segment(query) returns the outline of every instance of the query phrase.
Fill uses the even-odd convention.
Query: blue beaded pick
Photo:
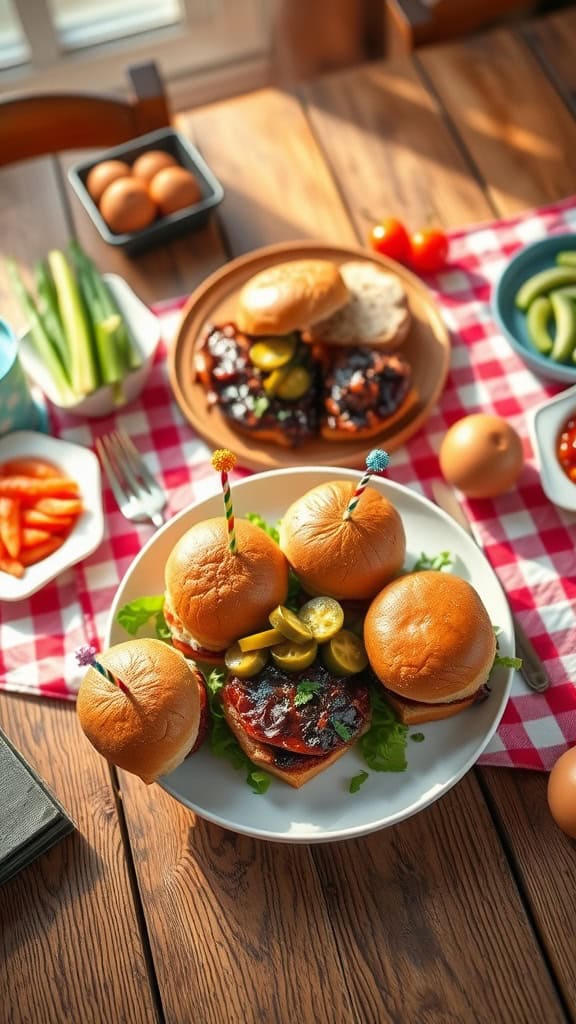
[[[390,457],[388,453],[382,449],[374,449],[366,456],[366,463],[367,469],[374,473],[383,472],[388,466],[390,462]]]

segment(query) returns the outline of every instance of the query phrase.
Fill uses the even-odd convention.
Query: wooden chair
[[[533,13],[538,7],[537,0],[430,0],[426,3],[421,0],[384,0],[386,7],[385,17],[386,47],[387,54],[408,53],[420,46],[452,40],[476,32],[488,29],[496,24]]]
[[[54,93],[9,95],[0,99],[0,166],[33,157],[75,149],[113,146],[150,131],[170,125],[170,112],[160,73],[153,61],[130,67],[127,72],[134,95],[127,99],[96,93]]]

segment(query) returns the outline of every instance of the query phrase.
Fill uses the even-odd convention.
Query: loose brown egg
[[[86,179],[86,187],[91,197],[98,203],[107,187],[113,182],[121,178],[130,176],[131,170],[129,166],[126,162],[118,160],[107,160],[96,164],[89,172]]]
[[[170,166],[177,166],[177,161],[172,155],[165,151],[161,150],[150,150],[145,152],[135,160],[132,166],[132,173],[137,177],[149,182],[163,169]]]
[[[554,765],[549,776],[547,794],[548,803],[551,814],[558,827],[572,838],[576,838],[576,747],[573,747],[560,756]]]
[[[524,459],[521,439],[512,426],[502,418],[487,414],[472,414],[459,420],[450,427],[441,444],[439,455],[441,472],[447,481],[467,496],[472,498],[495,497],[510,489],[517,482],[523,467]]]
[[[113,233],[120,234],[138,232],[149,225],[155,218],[157,214],[157,208],[150,196],[146,182],[132,176],[120,179],[109,185],[102,196],[100,203],[100,212]]]
[[[201,188],[195,176],[185,168],[179,166],[162,169],[152,180],[149,186],[150,194],[164,216],[197,203],[202,197]]]

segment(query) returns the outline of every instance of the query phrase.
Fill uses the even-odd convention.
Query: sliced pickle
[[[284,400],[298,400],[309,391],[312,385],[312,378],[310,372],[303,366],[296,365],[288,370],[279,383],[276,389],[276,393],[278,397]]]
[[[235,675],[241,678],[248,678],[254,676],[264,668],[268,659],[268,649],[263,649],[247,652],[243,652],[237,642],[226,650],[224,659],[226,667]]]
[[[268,374],[262,381],[262,386],[268,397],[274,397],[281,383],[289,371],[287,367],[282,367],[284,368],[277,369]]]
[[[344,610],[337,600],[328,596],[318,596],[305,603],[298,612],[298,616],[309,629],[315,639],[320,643],[326,642],[342,629],[344,622]]]
[[[283,367],[293,358],[296,347],[296,339],[294,335],[274,337],[259,340],[250,346],[250,357],[253,364],[258,368],[265,371],[272,371]]]
[[[301,644],[313,639],[313,634],[308,625],[304,622],[293,612],[285,606],[280,605],[270,613],[269,618],[270,624],[282,633],[283,637],[287,639]]]
[[[298,672],[312,665],[317,655],[317,643],[313,640],[299,644],[286,640],[284,642],[271,648],[272,657],[275,663],[281,668],[290,672]]]
[[[243,653],[250,652],[270,647],[275,644],[280,643],[285,639],[282,633],[277,629],[271,629],[241,638],[238,642],[238,646]]]
[[[352,675],[362,671],[368,664],[368,658],[362,640],[356,635],[348,630],[342,629],[325,644],[321,648],[322,659],[327,669],[335,675],[342,676]]]

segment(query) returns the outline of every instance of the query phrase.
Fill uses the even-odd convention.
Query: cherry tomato
[[[410,239],[406,228],[398,219],[390,217],[382,220],[371,229],[369,240],[371,247],[378,253],[403,263],[409,263],[411,252]]]
[[[424,228],[412,234],[410,241],[411,245],[411,264],[417,271],[435,272],[441,269],[445,265],[448,254],[448,241],[444,232],[438,228]]]

